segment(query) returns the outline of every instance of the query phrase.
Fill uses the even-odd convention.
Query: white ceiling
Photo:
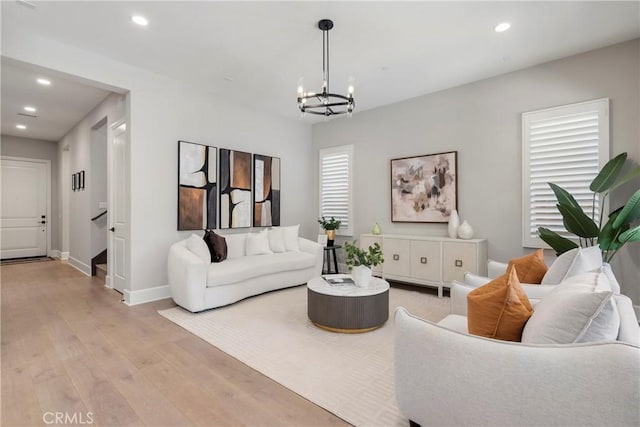
[[[345,93],[349,76],[355,77],[357,112],[636,38],[640,36],[640,2],[325,2],[307,1],[285,2],[35,2],[37,8],[31,9],[14,2],[2,2],[2,37],[10,37],[18,31],[27,31],[95,52],[114,59],[198,85],[203,90],[231,97],[241,103],[298,120],[313,121],[310,117],[300,118],[295,103],[297,81],[304,76],[307,90],[320,91],[322,60],[322,33],[317,28],[318,19],[331,18],[336,24],[330,35],[331,82],[333,91]],[[149,27],[138,27],[129,20],[134,13],[145,15],[150,21]],[[512,22],[512,28],[504,33],[494,33],[493,26],[502,21]]]
[[[77,123],[90,111],[104,99],[110,92],[62,78],[56,73],[51,73],[37,67],[14,64],[3,61],[0,66],[1,84],[1,134],[44,140],[58,141]],[[51,86],[43,86],[37,83],[37,78],[48,78],[51,82]],[[37,112],[28,112],[24,110],[25,105],[36,108]],[[28,126],[24,131],[16,128],[18,123]],[[38,116],[34,117],[19,115],[19,113]]]

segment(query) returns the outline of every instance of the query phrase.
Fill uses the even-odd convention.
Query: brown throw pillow
[[[544,256],[543,249],[538,249],[537,251],[522,257],[513,259],[509,261],[509,267],[515,266],[519,282],[521,283],[532,284],[540,284],[548,269],[544,261]]]
[[[468,314],[468,330],[470,334],[491,338],[509,341],[520,341],[524,326],[533,313],[533,309],[518,279],[515,268],[511,265],[508,269],[507,273],[472,291],[467,296]]]
[[[206,230],[203,238],[209,249],[211,256],[212,262],[219,262],[224,261],[227,257],[227,246],[225,238],[222,236],[217,234],[212,230]]]

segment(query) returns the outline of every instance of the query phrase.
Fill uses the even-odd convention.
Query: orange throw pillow
[[[522,257],[513,259],[509,261],[509,267],[515,266],[520,283],[535,284],[540,284],[548,269],[544,261],[544,256],[543,249],[538,249],[537,251]]]
[[[524,326],[533,313],[533,309],[518,279],[515,267],[509,266],[507,273],[472,291],[467,295],[468,315],[468,330],[470,334],[507,341],[520,341]]]

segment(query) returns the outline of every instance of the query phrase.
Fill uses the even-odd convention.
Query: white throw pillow
[[[482,286],[488,283],[492,280],[491,278],[477,275],[473,274],[467,271],[464,275],[464,284],[469,286],[478,287]]]
[[[202,237],[197,236],[196,234],[192,234],[187,240],[187,244],[186,245],[189,250],[200,258],[201,258],[204,263],[209,264],[211,263],[211,257],[210,252],[205,242]]]
[[[614,294],[620,294],[621,290],[620,285],[615,276],[611,268],[610,264],[607,263],[603,263],[602,267],[602,271],[605,275],[609,281],[611,288],[611,289]]]
[[[286,252],[286,248],[284,238],[284,230],[279,227],[275,227],[268,231],[269,245],[271,250],[276,253]]]
[[[570,277],[579,274],[596,270],[602,266],[602,257],[600,249],[598,246],[583,248],[575,248],[560,255],[549,268],[542,280],[540,284],[547,285],[555,285]]]
[[[245,244],[247,233],[237,233],[235,234],[228,234],[224,235],[227,245],[227,259],[239,258],[245,256]]]
[[[568,344],[584,342],[613,341],[617,339],[620,323],[619,315],[608,280],[602,272],[597,271],[577,275],[567,279],[559,284],[534,307],[534,311],[524,328],[521,342],[531,344]]]
[[[283,230],[285,247],[287,251],[294,251],[299,252],[299,243],[298,238],[299,228],[299,224],[294,226],[279,227]]]
[[[255,255],[259,255],[272,254],[269,244],[268,234],[268,230],[264,228],[264,230],[258,233],[251,233],[247,234],[246,239],[246,256]]]

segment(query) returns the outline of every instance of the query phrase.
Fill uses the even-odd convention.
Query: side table
[[[323,247],[324,250],[323,274],[338,274],[338,268],[337,261],[336,250],[343,247],[340,245],[335,245],[333,246],[329,246]],[[333,264],[334,270],[331,269],[331,255],[333,255]],[[327,269],[324,269],[325,264]]]

